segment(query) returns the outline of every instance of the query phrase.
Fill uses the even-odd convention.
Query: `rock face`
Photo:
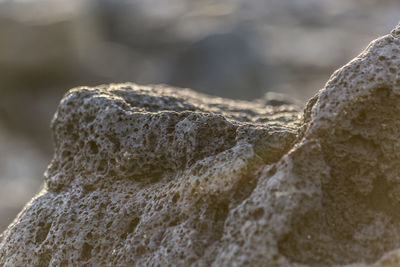
[[[359,266],[394,266],[400,263],[400,25],[392,33],[374,41],[356,58],[334,73],[324,88],[310,101],[302,112],[287,99],[269,94],[265,99],[252,102],[235,101],[201,95],[189,90],[157,86],[142,86],[127,84],[72,89],[62,100],[52,123],[55,146],[54,158],[45,174],[44,190],[27,205],[14,222],[3,234],[0,246],[0,265],[5,266],[221,266],[325,266],[355,264]]]

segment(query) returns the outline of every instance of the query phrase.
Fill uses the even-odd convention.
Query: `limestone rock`
[[[303,113],[286,98],[269,96],[265,99],[251,102],[229,100],[202,95],[189,90],[158,86],[140,86],[133,84],[115,84],[90,88],[83,87],[70,90],[62,100],[52,123],[55,147],[54,157],[45,175],[45,186],[42,192],[31,201],[3,234],[0,246],[0,266],[82,266],[308,266],[357,265],[388,266],[400,264],[400,166],[400,57],[400,25],[392,33],[374,41],[356,58],[334,73],[324,88],[306,106]]]

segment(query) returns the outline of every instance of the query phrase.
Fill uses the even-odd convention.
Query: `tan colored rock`
[[[46,174],[46,188],[24,208],[16,220],[3,234],[0,246],[0,264],[6,266],[56,266],[60,265],[123,266],[312,266],[353,265],[392,266],[399,265],[400,233],[400,106],[400,43],[398,26],[392,33],[376,40],[359,56],[334,73],[324,88],[307,104],[301,122],[298,108],[282,99],[250,102],[229,100],[205,96],[189,90],[158,86],[142,86],[126,84],[74,89],[68,92],[61,102],[52,124],[56,152]]]

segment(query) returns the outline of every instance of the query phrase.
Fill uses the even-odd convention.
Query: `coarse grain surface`
[[[62,100],[52,122],[55,147],[54,157],[45,174],[45,189],[29,203],[4,233],[0,245],[0,266],[295,266],[400,266],[400,130],[400,25],[389,34],[374,41],[356,58],[334,73],[324,88],[309,101],[303,112],[289,99],[272,94],[252,102],[228,100],[199,94],[189,90],[162,86],[141,86],[133,84],[113,84],[91,88],[83,87],[70,90]]]

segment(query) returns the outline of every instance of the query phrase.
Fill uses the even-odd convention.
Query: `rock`
[[[0,266],[56,266],[60,265],[121,266],[324,266],[354,264],[358,266],[387,266],[400,264],[400,218],[397,214],[400,207],[400,122],[400,92],[399,25],[392,33],[374,41],[356,58],[334,73],[324,88],[306,105],[302,117],[297,106],[284,99],[268,104],[269,99],[251,102],[229,100],[202,95],[186,89],[178,89],[165,86],[140,86],[133,84],[115,84],[93,88],[82,87],[69,91],[62,100],[52,122],[55,148],[54,158],[45,174],[45,189],[31,201],[3,234],[0,246]]]
[[[299,107],[292,105],[268,106],[264,104],[207,97],[189,90],[177,89],[161,86],[148,87],[131,84],[74,89],[67,93],[61,102],[52,124],[55,147],[55,155],[46,173],[46,189],[28,205],[16,223],[8,229],[1,246],[1,265],[53,265],[66,264],[75,265],[90,264],[99,266],[110,265],[148,265],[169,263],[182,264],[208,259],[201,256],[222,237],[223,225],[230,209],[243,201],[256,185],[256,172],[266,164],[277,162],[289,149],[296,136],[296,130],[299,125]],[[13,246],[10,238],[17,238],[19,244],[26,244],[25,248]]]

